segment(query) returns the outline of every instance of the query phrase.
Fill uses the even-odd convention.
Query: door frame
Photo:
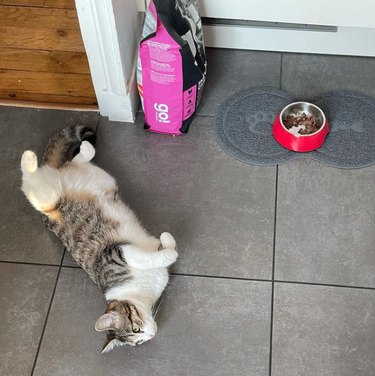
[[[143,22],[143,13],[138,12],[137,3],[133,0],[75,0],[82,36],[90,68],[92,80],[98,103],[100,114],[114,121],[134,122],[139,102],[136,84],[136,72],[137,46]]]

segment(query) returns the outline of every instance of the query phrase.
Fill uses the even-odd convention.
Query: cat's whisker
[[[157,305],[153,310],[153,318],[155,319],[161,307],[161,305],[164,299],[162,299],[164,298],[160,299]]]

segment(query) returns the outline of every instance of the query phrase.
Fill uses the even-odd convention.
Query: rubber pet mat
[[[319,96],[309,101],[319,106],[324,112],[330,125],[330,132],[321,148],[307,153],[299,153],[285,149],[274,140],[272,133],[272,124],[275,118],[287,104],[299,100],[282,90],[271,88],[253,88],[243,90],[231,97],[221,104],[214,122],[214,129],[218,142],[225,151],[233,157],[246,163],[265,166],[281,164],[296,158],[304,158],[309,157],[328,165],[339,168],[359,168],[368,166],[375,163],[375,99],[354,92],[344,91],[332,91]]]

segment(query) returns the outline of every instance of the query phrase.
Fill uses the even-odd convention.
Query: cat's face
[[[151,312],[145,312],[139,307],[128,301],[121,301],[114,300],[109,303],[105,314],[98,319],[95,325],[95,329],[98,331],[109,331],[106,342],[103,348],[102,353],[108,352],[117,346],[129,345],[134,346],[139,345],[151,339],[156,335],[157,327]]]

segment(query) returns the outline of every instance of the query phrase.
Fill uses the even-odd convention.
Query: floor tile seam
[[[204,118],[215,118],[216,116],[216,114],[201,114],[197,113],[196,115],[195,113],[195,118],[201,117]]]
[[[270,340],[269,351],[269,376],[271,376],[272,372],[272,363],[273,341],[273,333],[274,311],[274,289],[275,281],[274,283],[275,271],[275,266],[276,244],[277,215],[278,193],[278,183],[279,167],[277,164],[275,175],[275,187],[274,210],[273,234],[272,265],[272,285],[271,294],[270,317],[270,335],[269,342]]]
[[[177,276],[186,277],[201,278],[214,279],[231,280],[238,281],[259,282],[265,282],[270,283],[273,281],[269,279],[254,278],[238,277],[224,276],[220,275],[200,274],[185,273],[175,272],[169,272],[170,276]]]
[[[58,264],[40,263],[36,262],[32,262],[16,261],[4,260],[0,260],[0,264],[9,264],[24,265],[37,266],[56,267],[58,268],[62,265]]]
[[[60,275],[62,268],[61,263],[57,272],[56,278],[52,292],[49,304],[44,322],[38,345],[33,364],[30,376],[33,376],[34,374],[38,358],[43,340],[50,313],[55,295]]]
[[[279,182],[279,167],[277,164],[276,168],[275,177],[275,188],[274,209],[273,228],[273,232],[272,253],[273,251],[272,258],[272,281],[276,280],[275,279],[275,262],[276,250],[277,222],[277,216],[278,200],[279,186],[278,188]]]
[[[213,275],[195,274],[187,273],[171,272],[170,275],[173,275],[187,277],[208,278],[215,279],[231,280],[261,282],[274,283],[295,284],[306,285],[326,287],[332,287],[365,290],[375,290],[375,287],[365,286],[348,285],[334,284],[319,282],[299,281],[276,279],[273,282],[272,279],[251,278],[243,277],[234,277],[217,275]],[[71,265],[47,264],[37,263],[0,260],[0,264],[28,265],[31,266],[42,266],[59,268],[64,269],[81,269],[81,267],[77,265]]]
[[[251,278],[241,277],[235,277],[216,275],[193,274],[189,273],[170,272],[169,274],[172,276],[180,276],[185,277],[214,279],[231,280],[237,281],[260,282],[273,283],[295,284],[317,286],[326,287],[349,288],[367,290],[375,290],[375,287],[364,286],[346,285],[342,285],[322,283],[317,282],[297,281],[282,280],[276,279],[273,282],[272,279]],[[73,269],[81,269],[81,267],[77,265],[62,265],[62,268]]]
[[[100,124],[100,120],[102,116],[101,116],[99,112],[99,115],[97,119],[96,124],[94,131],[96,133],[98,132],[99,124]]]
[[[280,69],[279,76],[280,74],[279,79],[279,88],[282,89],[282,82],[283,66],[283,58],[284,54],[282,52],[280,55]]]
[[[346,285],[336,284],[317,282],[299,281],[295,281],[285,280],[276,279],[275,278],[274,283],[289,284],[301,285],[312,286],[324,287],[339,288],[354,289],[375,291],[375,287],[366,286]]]

